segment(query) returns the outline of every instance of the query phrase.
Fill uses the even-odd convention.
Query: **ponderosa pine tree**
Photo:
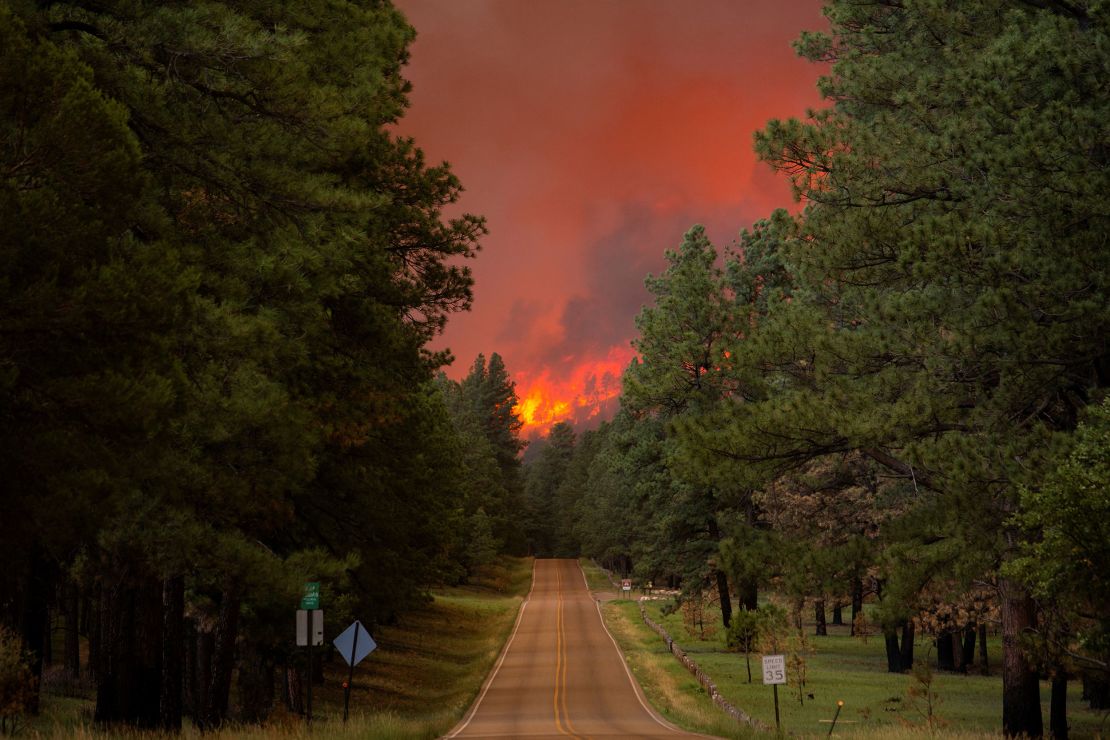
[[[525,532],[528,539],[529,551],[540,557],[568,557],[578,554],[562,549],[564,537],[560,536],[559,524],[564,514],[560,509],[557,493],[565,478],[574,455],[576,439],[572,426],[566,422],[558,422],[552,426],[537,458],[531,461],[524,469],[524,496],[527,519],[525,523]]]
[[[154,233],[165,223],[147,191],[140,144],[129,127],[126,109],[96,89],[92,75],[72,51],[34,34],[4,5],[0,5],[0,244],[0,357],[0,460],[6,528],[3,545],[7,624],[20,625],[40,672],[48,602],[66,570],[104,523],[117,497],[156,478],[155,471],[174,441],[163,421],[173,413],[174,396],[181,383],[180,366],[172,350],[190,313],[190,298],[198,279],[168,241],[140,238],[135,232]]]
[[[1067,668],[1086,677],[1088,684],[1100,691],[1103,704],[1110,686],[1110,573],[1110,446],[1110,400],[1105,399],[1099,404],[1088,407],[1088,414],[1037,489],[1021,489],[1021,508],[1016,520],[1027,536],[1017,557],[1006,566],[1009,574],[1031,584],[1034,595],[1057,616],[1056,623],[1043,625],[1037,635],[1042,650],[1053,657],[1054,682],[1062,677],[1066,685]],[[1058,693],[1053,691],[1054,710]]]
[[[665,575],[660,565],[666,558],[659,544],[666,540],[656,534],[661,527],[661,519],[652,515],[651,494],[666,476],[658,464],[658,458],[641,454],[662,436],[656,419],[635,420],[622,409],[611,422],[603,422],[595,433],[597,449],[590,456],[585,480],[574,494],[576,501],[572,534],[582,553],[614,571],[648,580]],[[572,465],[587,454],[580,444]],[[673,570],[665,570],[667,576],[675,575]]]
[[[473,256],[484,227],[477,217],[441,218],[441,208],[457,198],[461,186],[446,167],[429,167],[413,143],[388,131],[407,105],[401,69],[413,31],[389,4],[60,4],[18,7],[19,23],[4,30],[28,40],[5,58],[5,128],[31,127],[4,142],[29,142],[40,150],[5,149],[14,179],[5,180],[4,223],[27,223],[7,244],[18,272],[4,273],[27,306],[5,305],[6,336],[59,337],[6,373],[4,407],[43,428],[35,456],[5,459],[4,477],[22,481],[18,504],[66,500],[28,532],[36,541],[61,543],[27,561],[19,574],[75,571],[97,595],[98,719],[177,727],[180,713],[159,711],[180,680],[180,634],[186,617],[213,628],[200,638],[213,647],[192,714],[203,727],[225,719],[240,615],[267,613],[273,600],[289,604],[300,580],[351,577],[367,618],[389,616],[441,573],[444,532],[458,487],[433,471],[453,469],[447,412],[429,387],[432,372],[448,355],[424,349],[450,313],[470,304],[470,273],[453,258]],[[55,377],[73,386],[43,407]],[[33,430],[12,424],[4,430],[33,443]],[[39,610],[41,587],[18,590]],[[25,156],[50,150],[56,159]]]
[[[729,360],[725,348],[745,331],[745,323],[717,262],[717,253],[699,225],[687,232],[679,250],[666,252],[668,267],[659,277],[648,276],[646,284],[655,304],[644,308],[636,320],[639,336],[632,343],[640,354],[623,376],[623,400],[629,409],[640,413],[657,414],[670,423],[703,415],[724,399],[741,392],[734,376],[722,372],[722,364]],[[716,544],[722,539],[720,519],[723,513],[742,507],[751,511],[750,490],[736,489],[721,477],[691,476],[683,483],[684,495],[673,500],[682,511],[674,513],[674,520],[687,523],[689,540],[702,543],[700,547],[689,546],[687,556],[703,560],[702,564],[688,563],[684,570],[690,574],[705,567],[705,559],[711,564],[710,577],[718,591],[724,625],[727,629],[731,613],[731,597],[727,574],[720,565]],[[751,609],[755,606],[755,583],[744,583],[740,601]],[[674,450],[669,442],[664,449]]]
[[[1110,189],[1108,166],[1107,17],[1099,3],[940,2],[916,4],[838,0],[828,5],[832,33],[804,35],[799,48],[809,58],[833,63],[820,87],[833,106],[813,113],[809,121],[772,122],[756,139],[759,153],[790,178],[807,205],[786,255],[797,284],[792,301],[774,305],[758,339],[737,348],[737,362],[790,378],[766,403],[734,404],[684,430],[689,450],[709,465],[726,458],[753,472],[841,451],[858,450],[911,483],[935,510],[956,513],[960,550],[977,559],[990,552],[998,563],[1013,556],[1022,534],[1006,521],[1019,507],[1018,489],[1039,487],[1059,435],[1073,429],[1084,407],[1110,383],[1105,337],[1110,329],[1109,272],[1104,194]],[[1003,726],[1007,735],[1042,734],[1036,669],[1024,654],[1020,635],[1035,626],[1034,604],[1021,581],[1007,577],[999,583],[1005,648]]]
[[[520,518],[523,506],[523,484],[520,455],[526,444],[519,435],[523,422],[514,414],[517,401],[515,386],[499,354],[493,353],[488,362],[482,353],[476,357],[467,375],[457,384],[451,384],[446,393],[452,416],[457,419],[467,419],[466,425],[482,433],[500,472],[500,481],[495,491],[500,499],[486,507],[486,513],[491,517],[495,536],[509,552],[521,554],[527,552],[527,544],[523,535]]]

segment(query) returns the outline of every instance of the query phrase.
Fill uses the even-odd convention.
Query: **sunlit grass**
[[[908,674],[887,673],[882,637],[873,636],[865,640],[848,636],[848,627],[829,626],[829,637],[813,637],[813,625],[805,625],[814,654],[807,656],[807,682],[800,701],[794,686],[779,686],[780,715],[784,731],[805,737],[826,735],[838,700],[844,701],[835,735],[890,738],[917,737],[930,734],[923,708],[910,699],[907,692],[914,679]],[[749,684],[743,654],[725,652],[723,628],[712,638],[701,642],[687,631],[678,613],[662,616],[663,601],[647,602],[647,610],[712,678],[725,698],[759,720],[774,726],[773,688],[762,684],[759,655],[752,655],[753,682]],[[1001,678],[997,673],[985,676],[934,671],[932,687],[939,699],[933,710],[938,720],[932,734],[945,737],[1001,737]],[[1098,738],[1105,714],[1089,710],[1080,700],[1080,688],[1075,681],[1069,687],[1069,718],[1073,738]],[[989,644],[994,667],[1000,666],[1001,649],[996,637]],[[1043,717],[1048,720],[1049,683],[1042,683]],[[929,647],[923,639],[917,643],[918,657],[925,657]],[[661,639],[652,633],[660,650],[665,650]]]
[[[658,636],[641,621],[636,603],[629,600],[610,601],[603,608],[603,614],[610,630],[618,642],[631,670],[652,706],[665,718],[684,728],[713,736],[732,738],[748,738],[756,736],[755,732],[733,721],[717,709],[691,675],[669,653]]]
[[[405,614],[396,626],[378,628],[373,635],[380,648],[355,669],[351,702],[351,718],[345,726],[342,720],[343,682],[346,678],[345,664],[335,655],[325,667],[325,683],[314,687],[314,720],[310,729],[300,716],[288,714],[281,705],[264,726],[229,726],[217,732],[202,733],[205,738],[313,738],[350,737],[405,740],[440,737],[455,725],[473,701],[506,640],[531,581],[531,559],[509,559],[474,579],[471,585],[437,590],[427,607]],[[92,700],[43,694],[42,714],[28,722],[23,734],[30,737],[129,738],[161,737],[158,733],[92,727]],[[180,737],[199,738],[203,735],[187,721]]]

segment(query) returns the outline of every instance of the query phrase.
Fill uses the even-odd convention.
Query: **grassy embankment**
[[[841,737],[910,738],[933,736],[975,738],[1000,737],[1001,709],[1001,679],[997,672],[988,677],[934,672],[931,689],[936,695],[933,711],[938,720],[931,731],[925,720],[923,701],[909,697],[909,687],[917,682],[909,675],[886,673],[882,640],[873,636],[866,640],[849,637],[846,628],[829,626],[830,636],[809,638],[815,652],[807,657],[807,683],[800,704],[796,693],[790,685],[778,688],[783,730],[801,737],[825,737],[838,699],[845,702],[834,734]],[[678,725],[709,734],[726,734],[712,716],[723,716],[711,706],[700,687],[667,651],[661,639],[641,621],[636,601],[618,600],[605,605],[605,617],[654,707]],[[753,655],[753,683],[748,684],[743,655],[724,651],[723,630],[707,640],[698,640],[685,629],[680,614],[661,615],[662,600],[648,603],[649,616],[663,625],[711,677],[728,700],[769,725],[774,725],[772,688],[761,685],[758,655]],[[1079,702],[1079,686],[1072,686],[1069,695],[1069,716],[1073,738],[1098,738],[1105,718],[1102,712],[1092,712]],[[1000,646],[995,638],[989,645],[996,668],[1000,659]],[[1048,717],[1048,683],[1042,689],[1045,722]],[[919,654],[928,649],[926,642],[918,641]]]
[[[657,635],[642,623],[634,600],[620,599],[606,602],[602,609],[605,621],[625,656],[629,667],[651,704],[661,716],[682,727],[709,735],[730,738],[752,738],[756,734],[729,719],[715,707],[693,677],[673,658]],[[581,563],[591,590],[613,594],[614,588],[603,572],[590,561],[583,559]]]
[[[924,688],[911,674],[892,674],[886,671],[885,653],[881,635],[863,639],[849,636],[849,627],[828,626],[829,636],[813,637],[813,624],[806,624],[805,629],[813,652],[806,657],[807,681],[800,701],[795,687],[779,687],[780,711],[784,729],[804,735],[827,733],[828,724],[820,721],[832,719],[838,699],[846,702],[839,718],[844,724],[844,734],[867,735],[917,727],[927,732],[925,701],[910,697],[910,686]],[[996,636],[987,642],[993,670],[990,676],[933,671],[931,689],[936,695],[933,708],[936,732],[947,737],[958,732],[996,734],[1001,730],[1001,644]],[[698,640],[688,632],[679,613],[662,616],[663,601],[648,602],[648,615],[664,626],[676,641],[712,676],[722,694],[760,720],[773,724],[773,695],[770,687],[762,685],[758,655],[753,655],[753,682],[749,685],[743,655],[725,651],[723,628],[708,640]],[[1080,702],[1080,686],[1074,681],[1069,687],[1069,718],[1073,738],[1097,737],[1104,718],[1103,712],[1093,712]],[[932,657],[929,639],[918,639],[915,650],[918,658]],[[1042,682],[1043,719],[1048,720],[1050,685]],[[719,612],[713,615],[714,623],[719,625]]]
[[[345,728],[342,722],[343,681],[347,678],[343,661],[335,658],[325,667],[325,684],[314,687],[314,722],[310,732],[301,718],[279,708],[264,727],[231,727],[204,738],[319,738],[344,737],[408,739],[437,737],[450,730],[472,703],[507,638],[531,581],[532,560],[510,559],[490,570],[469,586],[440,589],[433,592],[434,600],[423,608],[404,615],[397,626],[383,627],[373,633],[379,648],[355,669],[351,702],[351,720]],[[44,693],[42,715],[30,722],[24,733],[31,736],[104,738],[109,737],[155,737],[155,733],[104,732],[91,728],[92,698],[73,698]],[[182,733],[182,737],[202,737],[191,725]]]

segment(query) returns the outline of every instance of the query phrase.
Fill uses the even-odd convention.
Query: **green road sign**
[[[306,582],[304,586],[304,592],[300,604],[300,609],[305,610],[315,610],[320,608],[320,582]]]

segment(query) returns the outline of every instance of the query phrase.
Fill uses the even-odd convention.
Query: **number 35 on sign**
[[[763,681],[764,685],[781,684],[786,684],[785,655],[768,655],[762,657]]]

